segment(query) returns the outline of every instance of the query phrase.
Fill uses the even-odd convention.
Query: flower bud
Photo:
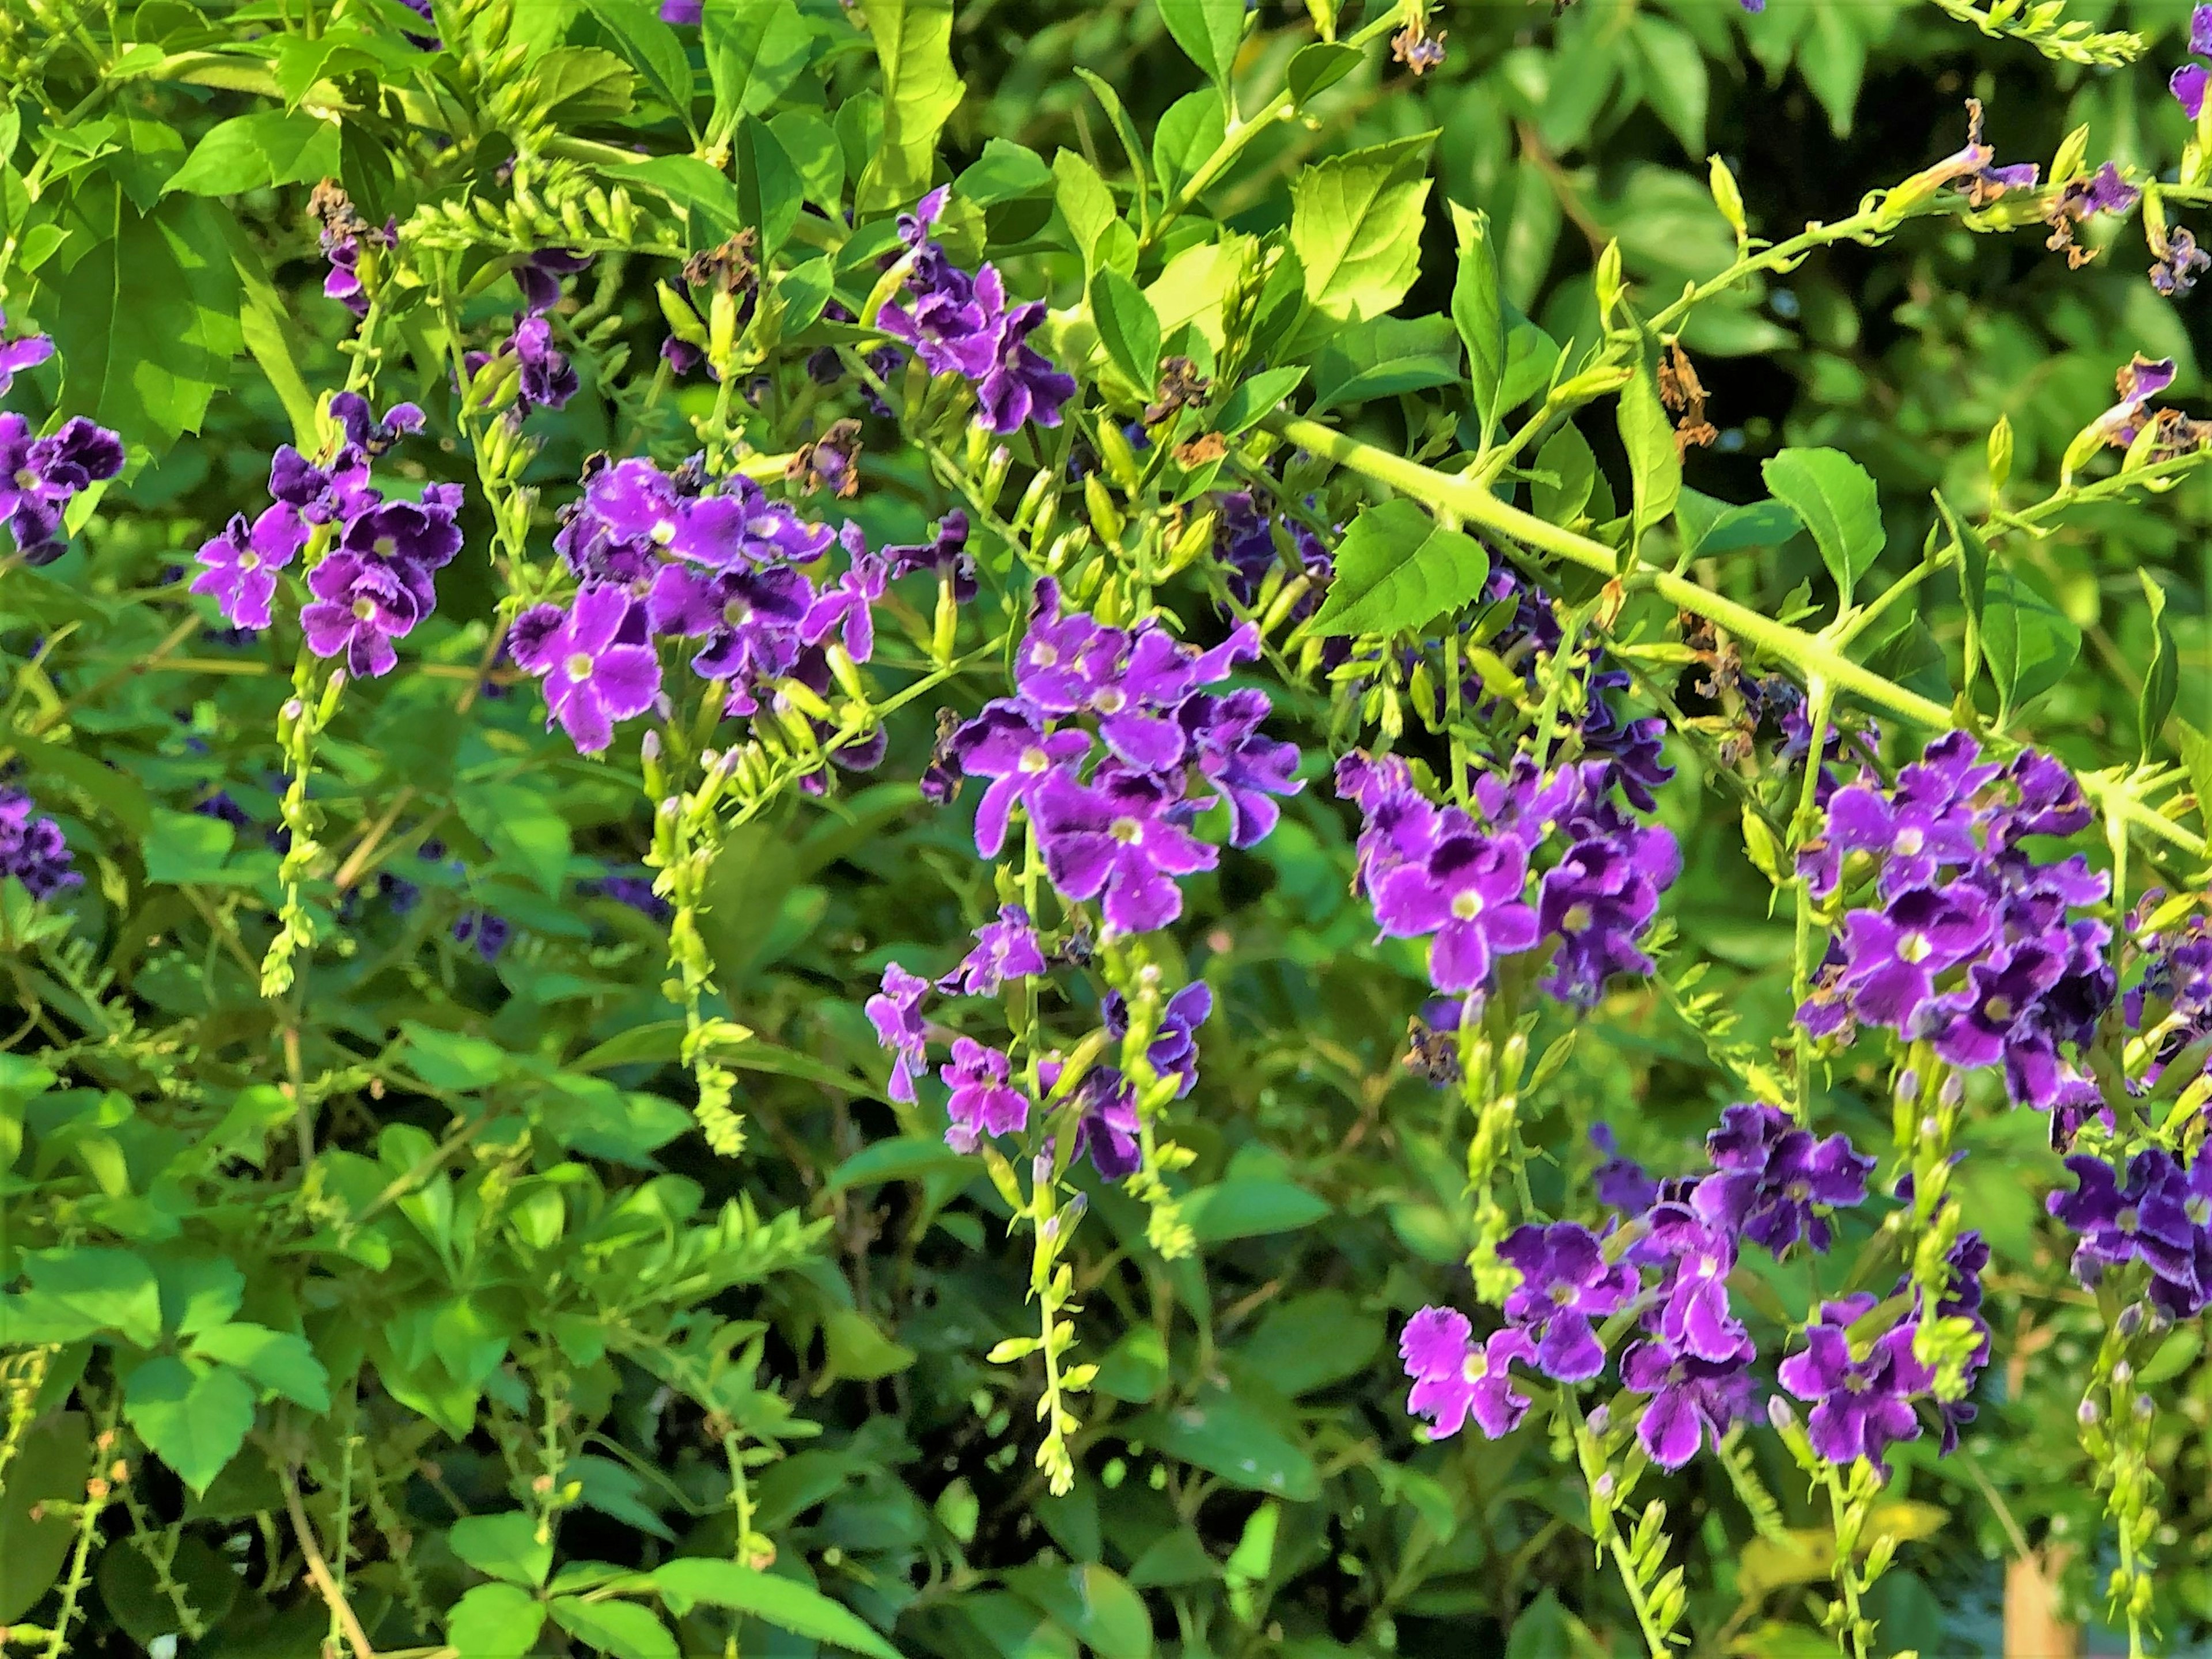
[[[1778,1432],[1787,1433],[1796,1426],[1797,1420],[1796,1413],[1788,1400],[1779,1395],[1770,1395],[1767,1404],[1767,1414],[1771,1424]]]
[[[1955,1072],[1946,1078],[1939,1091],[1939,1100],[1947,1108],[1956,1108],[1963,1099],[1964,1085],[1962,1076]]]
[[[1907,1066],[1898,1074],[1893,1090],[1894,1098],[1901,1103],[1917,1099],[1920,1088],[1920,1079],[1916,1069]]]
[[[2131,1304],[2123,1310],[2115,1322],[2114,1328],[2116,1334],[2124,1340],[2131,1340],[2141,1331],[2143,1322],[2142,1304]],[[2119,1369],[2116,1368],[2115,1374],[2116,1380],[2121,1380]],[[2120,1366],[2124,1367],[2126,1362],[2123,1361]]]
[[[1611,1471],[1601,1473],[1592,1486],[1593,1495],[1601,1502],[1610,1502],[1617,1488],[1615,1479]]]
[[[1608,1432],[1611,1424],[1609,1407],[1601,1402],[1591,1409],[1587,1419],[1587,1425],[1592,1434],[1601,1437]]]
[[[2134,1375],[2133,1368],[2126,1359],[2123,1358],[2114,1364],[2110,1376],[2114,1388],[2124,1388],[2130,1382]]]
[[[2135,1419],[2139,1423],[2147,1424],[2152,1421],[2156,1413],[2156,1406],[2153,1397],[2147,1394],[2137,1394],[2132,1403],[2132,1409]]]

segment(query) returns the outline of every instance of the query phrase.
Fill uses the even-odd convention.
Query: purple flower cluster
[[[405,635],[435,609],[434,574],[458,554],[463,540],[457,520],[463,495],[459,484],[431,483],[417,501],[388,501],[370,481],[371,460],[422,424],[422,410],[411,404],[397,404],[380,421],[361,395],[345,392],[331,398],[331,413],[343,433],[333,458],[319,466],[287,444],[272,459],[269,487],[274,502],[250,525],[241,514],[200,548],[192,592],[212,595],[231,626],[256,629],[270,627],[278,573],[313,543],[327,550],[307,574],[310,599],[300,613],[309,648],[323,658],[343,655],[349,672],[356,678],[386,674],[397,663],[393,640]]]
[[[1957,732],[1936,740],[1887,792],[1869,777],[1836,792],[1827,805],[1825,836],[1799,854],[1814,895],[1825,899],[1850,884],[1868,902],[1848,911],[1798,1019],[1816,1037],[1844,1037],[1856,1024],[1884,1026],[1907,1041],[1931,1040],[1941,1058],[1962,1068],[2002,1063],[2014,1103],[2063,1109],[2094,1092],[2075,1062],[2118,988],[2105,951],[2111,933],[2103,922],[2071,913],[2104,900],[2109,884],[2078,854],[2055,863],[2038,862],[2022,844],[2029,836],[2069,836],[2087,826],[2093,816],[2069,774],[2049,757],[2027,750],[2006,767],[1984,761],[1972,738]]]
[[[1544,988],[1565,1000],[1592,1005],[1615,973],[1650,973],[1653,965],[1637,943],[1656,915],[1659,896],[1680,872],[1680,852],[1669,830],[1639,822],[1614,802],[1611,789],[1625,777],[1617,761],[1590,761],[1540,774],[1524,757],[1505,775],[1486,775],[1474,786],[1476,812],[1432,803],[1419,791],[1403,760],[1354,753],[1338,764],[1337,793],[1359,804],[1365,823],[1358,842],[1356,885],[1370,897],[1383,937],[1431,938],[1430,974],[1437,990],[1456,995],[1486,991],[1498,958],[1550,944],[1555,952]],[[1534,858],[1551,849],[1558,857],[1536,881],[1534,905],[1527,898]]]
[[[1261,508],[1251,491],[1224,492],[1215,498],[1218,512],[1213,551],[1231,595],[1238,605],[1249,608],[1259,602],[1269,573],[1284,567],[1291,579],[1303,574],[1310,585],[1288,613],[1287,621],[1298,622],[1319,608],[1334,574],[1334,559],[1319,536],[1304,524],[1285,515],[1279,522],[1290,542],[1288,560],[1275,539],[1279,521]]]
[[[1010,434],[1031,420],[1046,428],[1060,424],[1061,406],[1075,394],[1076,384],[1026,343],[1046,314],[1043,301],[1007,307],[1002,278],[989,263],[971,275],[956,265],[927,233],[944,210],[949,191],[942,186],[922,198],[912,214],[901,216],[897,227],[908,264],[902,299],[884,305],[877,321],[883,332],[908,347],[932,374],[956,374],[975,386],[979,422],[997,434]]]
[[[2170,90],[2190,121],[2196,122],[2202,114],[2209,83],[2212,83],[2212,73],[2202,64],[2191,61],[2174,69],[2169,80]],[[2188,52],[2200,58],[2212,58],[2212,4],[2199,4],[2191,9]]]
[[[1663,1468],[1678,1468],[1751,1409],[1753,1339],[1730,1304],[1728,1284],[1746,1240],[1779,1255],[1802,1243],[1820,1253],[1832,1243],[1828,1213],[1863,1203],[1873,1159],[1856,1152],[1840,1133],[1820,1139],[1771,1105],[1731,1105],[1706,1142],[1711,1167],[1705,1174],[1656,1183],[1622,1159],[1609,1166],[1611,1196],[1626,1200],[1620,1217],[1598,1233],[1574,1221],[1521,1226],[1498,1246],[1498,1256],[1519,1276],[1500,1308],[1505,1328],[1477,1349],[1464,1316],[1433,1307],[1413,1316],[1401,1340],[1401,1354],[1416,1384],[1408,1409],[1431,1419],[1435,1434],[1451,1434],[1469,1414],[1492,1437],[1512,1427],[1528,1401],[1512,1389],[1506,1364],[1516,1359],[1559,1383],[1588,1382],[1605,1370],[1607,1326],[1625,1342],[1617,1358],[1620,1383],[1643,1400],[1636,1430],[1645,1452]],[[1890,1390],[1904,1405],[1904,1426],[1885,1415],[1892,1440],[1919,1431],[1912,1403],[1933,1381],[1916,1370]],[[1784,1384],[1811,1376],[1804,1364],[1784,1362]],[[1909,1355],[1914,1329],[1900,1323],[1904,1351]],[[1818,1338],[1823,1364],[1832,1345]]]
[[[0,412],[0,517],[5,518],[18,552],[26,564],[38,566],[52,562],[67,550],[63,514],[72,498],[94,483],[115,477],[122,469],[125,453],[119,435],[82,416],[72,416],[51,435],[37,437],[26,416]]]
[[[1149,932],[1176,921],[1183,905],[1176,878],[1215,867],[1219,853],[1191,833],[1198,811],[1220,799],[1231,809],[1231,845],[1248,848],[1271,833],[1280,814],[1273,797],[1297,793],[1296,745],[1268,740],[1259,731],[1271,705],[1260,690],[1206,691],[1258,652],[1256,631],[1248,625],[1204,653],[1176,641],[1153,619],[1127,629],[1105,626],[1085,612],[1061,613],[1058,585],[1048,579],[1036,584],[1029,627],[1017,653],[1015,696],[994,701],[948,738],[945,764],[988,782],[975,816],[975,846],[988,859],[1002,851],[1013,810],[1018,804],[1035,828],[1049,876],[1069,900],[1099,900],[1107,927],[1118,933]],[[1095,743],[1082,719],[1092,720],[1104,751],[1085,775]]]
[[[50,817],[36,816],[31,797],[19,790],[0,787],[0,878],[15,877],[35,900],[82,884],[83,876],[72,868],[72,855],[59,824]]]
[[[511,414],[517,420],[538,405],[556,410],[564,406],[580,387],[575,368],[555,344],[549,313],[561,301],[562,278],[588,269],[592,258],[560,250],[541,250],[527,257],[514,272],[525,301],[525,311],[516,317],[513,331],[494,353],[466,353],[464,366],[471,378],[491,362],[511,356],[517,364],[517,401]]]
[[[2201,1152],[2185,1165],[2167,1150],[2153,1147],[2136,1152],[2126,1164],[2125,1175],[2106,1158],[2076,1154],[2065,1161],[2077,1184],[2072,1192],[2051,1194],[2045,1201],[2051,1213],[2079,1237],[2072,1264],[2075,1275],[2085,1286],[2096,1286],[2106,1273],[2140,1261],[2148,1272],[2149,1299],[2159,1310],[2177,1320],[2193,1318],[2212,1304],[2212,1159]]]

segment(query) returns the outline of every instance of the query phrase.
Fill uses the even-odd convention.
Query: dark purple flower
[[[1639,1164],[1620,1154],[1614,1133],[1608,1124],[1598,1123],[1588,1131],[1591,1144],[1607,1160],[1592,1174],[1593,1190],[1599,1202],[1632,1218],[1646,1212],[1659,1197],[1659,1185]]]
[[[962,1036],[955,1039],[950,1062],[940,1066],[939,1077],[952,1090],[947,1109],[952,1122],[945,1136],[947,1144],[961,1152],[975,1152],[982,1138],[1020,1132],[1026,1127],[1030,1103],[1026,1094],[1010,1085],[1011,1064],[1006,1054]]]
[[[2153,286],[2163,295],[2177,298],[2193,290],[2199,272],[2212,268],[2212,254],[2200,247],[2191,230],[2177,223],[2166,228],[2161,246],[2153,246],[2156,259],[2148,272]]]
[[[1206,780],[1220,790],[1231,811],[1231,846],[1243,849],[1256,845],[1273,831],[1281,811],[1272,797],[1297,793],[1304,785],[1293,775],[1301,755],[1295,743],[1271,741],[1261,735],[1258,728],[1272,710],[1267,693],[1249,687],[1221,696],[1197,693],[1184,699],[1176,717],[1183,730],[1185,747]]]
[[[1028,336],[1042,319],[1046,307],[1042,301],[1030,301],[1006,313],[996,343],[994,363],[979,386],[980,419],[999,435],[1012,434],[1031,420],[1048,428],[1060,424],[1061,407],[1076,392],[1076,382],[1025,343]]]
[[[2137,353],[2116,374],[2116,386],[2120,400],[2092,422],[2090,428],[2101,434],[2107,446],[2124,449],[2130,447],[2149,417],[2143,412],[2149,400],[2163,392],[2173,381],[2177,370],[2173,359],[2150,360]],[[2159,281],[2154,267],[2154,283]]]
[[[1009,903],[1001,905],[997,919],[974,932],[977,944],[952,971],[937,982],[937,988],[945,993],[985,996],[994,995],[1005,981],[1043,975],[1048,969],[1030,913],[1020,904]]]
[[[1145,933],[1167,925],[1182,915],[1182,896],[1173,878],[1212,869],[1218,863],[1218,849],[1197,842],[1187,828],[1193,810],[1158,777],[1107,763],[1086,786],[1064,769],[1049,772],[1034,796],[1035,820],[1050,877],[1063,896],[1074,899],[1100,898],[1107,926],[1119,933]]]
[[[948,758],[966,775],[992,779],[977,808],[975,832],[977,850],[985,859],[996,858],[1003,847],[1012,806],[1018,801],[1034,822],[1037,815],[1036,793],[1057,767],[1073,767],[1091,752],[1091,738],[1073,727],[1048,732],[1041,720],[1019,702],[997,699],[956,732],[947,744]]]
[[[659,15],[664,22],[680,27],[696,26],[701,23],[704,0],[660,0]]]
[[[43,899],[83,883],[83,876],[71,867],[73,858],[59,824],[52,817],[36,816],[31,797],[19,790],[0,787],[0,877],[15,877],[33,899]]]
[[[801,629],[814,599],[811,585],[798,572],[787,568],[702,570],[682,565],[663,565],[654,578],[647,602],[652,630],[657,635],[705,638],[690,666],[702,679],[732,681],[731,713],[750,714],[757,708],[753,687],[791,673],[802,649]]]
[[[1187,1097],[1197,1080],[1196,1029],[1210,1018],[1214,1005],[1211,990],[1202,981],[1182,988],[1171,997],[1161,1014],[1160,1022],[1146,1050],[1147,1060],[1159,1077],[1177,1081],[1176,1098]],[[1101,1003],[1102,1021],[1109,1037],[1118,1040],[1125,1036],[1129,1028],[1126,1002],[1119,992],[1109,992]]]
[[[514,274],[523,295],[527,314],[534,315],[549,311],[558,304],[562,291],[562,278],[589,269],[592,256],[574,254],[563,250],[540,250],[530,255],[515,268]]]
[[[1806,1425],[1814,1451],[1832,1464],[1848,1465],[1863,1457],[1881,1468],[1889,1444],[1917,1437],[1921,1427],[1911,1400],[1930,1390],[1935,1374],[1914,1357],[1915,1325],[1900,1324],[1854,1348],[1847,1329],[1878,1304],[1873,1293],[1862,1292],[1821,1305],[1820,1319],[1807,1328],[1807,1348],[1783,1360],[1777,1375],[1783,1386],[1800,1400],[1814,1402]]]
[[[215,596],[224,618],[234,626],[262,629],[271,626],[271,601],[277,584],[276,571],[289,565],[307,542],[308,530],[294,508],[280,501],[263,512],[249,529],[243,515],[234,515],[222,534],[203,544],[197,556],[206,568],[191,582],[191,592]]]
[[[1507,838],[1490,839],[1468,830],[1444,835],[1426,859],[1398,866],[1382,876],[1373,889],[1376,919],[1384,936],[1407,938],[1434,934],[1430,963],[1431,981],[1438,990],[1449,993],[1476,991],[1488,981],[1494,957],[1533,948],[1540,936],[1536,915],[1522,899],[1526,877],[1525,855],[1517,843]]]
[[[410,633],[428,608],[398,566],[376,557],[342,550],[328,555],[307,574],[307,584],[315,599],[302,608],[301,618],[310,649],[325,659],[343,653],[349,672],[357,678],[389,673],[398,659],[392,641]]]
[[[2002,1058],[2008,1043],[2042,995],[2057,983],[2064,969],[2064,958],[2042,940],[1999,946],[1970,968],[1966,988],[1943,999],[1940,1008],[1948,1023],[1936,1036],[1936,1052],[1954,1065],[1990,1066]]]
[[[1638,1440],[1654,1463],[1669,1471],[1685,1465],[1709,1437],[1714,1447],[1748,1408],[1752,1384],[1741,1358],[1707,1359],[1647,1340],[1626,1350],[1620,1362],[1621,1380],[1627,1389],[1650,1396],[1638,1421]]]
[[[656,891],[652,876],[610,872],[605,876],[581,880],[576,884],[579,894],[586,896],[604,896],[637,911],[654,921],[667,922],[674,914],[673,907]]]
[[[884,333],[909,346],[931,374],[957,374],[974,383],[981,381],[998,364],[1000,331],[1006,317],[1003,283],[995,268],[987,263],[972,277],[952,264],[935,243],[928,243],[918,252],[908,280],[908,304],[894,300],[880,310],[877,323]]]
[[[122,469],[125,453],[119,436],[82,416],[73,416],[49,437],[35,437],[25,416],[0,412],[0,516],[7,517],[13,537],[26,565],[40,566],[53,562],[65,549],[62,517],[70,501],[94,483],[115,477]]]
[[[1111,1181],[1122,1180],[1139,1169],[1142,1161],[1140,1123],[1133,1088],[1117,1068],[1101,1066],[1091,1070],[1077,1091],[1082,1103],[1076,1131],[1076,1155],[1088,1154],[1100,1177]]]
[[[478,955],[488,964],[496,961],[511,935],[511,925],[506,919],[490,912],[479,910],[465,913],[453,923],[452,936],[456,943],[467,943],[473,938]]]
[[[2204,65],[2192,62],[2183,64],[2173,70],[2169,81],[2169,90],[2191,123],[2197,120],[2203,111],[2208,82],[2208,71]]]
[[[1881,865],[1881,889],[1885,897],[1893,898],[1905,889],[1931,884],[1942,867],[1970,861],[1978,855],[1972,814],[1953,801],[1917,800],[1903,793],[1892,799],[1863,782],[1837,791],[1827,805],[1826,842],[1844,854],[1865,853]]]
[[[647,635],[643,608],[620,589],[601,586],[580,590],[562,623],[535,645],[532,654],[543,677],[549,727],[557,720],[580,754],[604,752],[612,740],[614,721],[639,714],[651,707],[662,683],[659,660]]]
[[[1887,913],[1856,910],[1847,915],[1842,945],[1846,963],[1837,985],[1848,994],[1853,1016],[1863,1022],[1887,1026],[1911,1038],[1922,1035],[1921,1024],[1935,1002],[1936,980],[1980,951],[1994,937],[1994,920],[1985,895],[1962,881],[1942,889],[1915,888],[1895,896]]]
[[[896,1056],[887,1093],[892,1101],[905,1103],[915,1103],[914,1073],[925,1060],[926,1036],[919,1007],[931,988],[930,981],[893,963],[884,969],[880,992],[866,1001],[864,1011],[874,1027],[879,1044]]]
[[[1537,912],[1541,936],[1559,939],[1560,946],[1544,988],[1566,1002],[1595,1005],[1607,979],[1619,973],[1650,974],[1654,964],[1636,943],[1656,914],[1660,890],[1671,884],[1680,863],[1672,832],[1656,826],[1635,833],[1626,848],[1613,840],[1595,838],[1577,842],[1541,880]]]
[[[392,405],[380,421],[367,399],[358,393],[348,391],[334,394],[330,404],[331,416],[340,423],[349,444],[373,459],[390,450],[403,436],[420,430],[424,423],[424,414],[419,406],[409,401]]]
[[[1414,1382],[1407,1404],[1409,1413],[1429,1419],[1432,1437],[1442,1439],[1457,1433],[1471,1415],[1486,1437],[1496,1440],[1519,1425],[1530,1402],[1526,1395],[1516,1391],[1509,1368],[1513,1362],[1533,1363],[1535,1349],[1525,1332],[1510,1325],[1494,1333],[1480,1347],[1474,1343],[1469,1322],[1455,1310],[1427,1306],[1410,1317],[1401,1335],[1400,1353],[1407,1373]]]
[[[926,570],[950,578],[955,603],[964,604],[974,599],[977,591],[975,563],[966,547],[969,533],[969,521],[965,511],[956,508],[947,512],[933,528],[932,540],[923,544],[887,546],[881,550],[890,580]]]
[[[424,612],[434,606],[428,576],[451,562],[462,547],[463,535],[450,512],[442,510],[427,501],[423,503],[388,501],[362,513],[346,526],[338,544],[343,550],[369,556],[419,575]]]
[[[52,356],[54,348],[50,336],[35,334],[22,336],[12,340],[0,340],[0,396],[3,396],[10,390],[15,375],[44,363]],[[5,327],[5,313],[0,313],[0,330]]]
[[[1708,1136],[1708,1152],[1717,1172],[1698,1182],[1691,1202],[1697,1213],[1716,1226],[1739,1232],[1779,1255],[1803,1238],[1818,1252],[1826,1252],[1832,1238],[1823,1211],[1858,1206],[1866,1197],[1866,1180],[1876,1160],[1855,1151],[1841,1133],[1820,1140],[1771,1105],[1743,1103],[1725,1108],[1720,1126]]]
[[[518,321],[510,343],[520,367],[520,396],[526,404],[560,410],[580,389],[579,374],[568,359],[554,344],[550,320],[542,314],[530,314]]]
[[[1498,1246],[1498,1255],[1519,1271],[1522,1283],[1507,1295],[1503,1310],[1506,1318],[1536,1336],[1535,1363],[1547,1375],[1560,1382],[1581,1382],[1596,1376],[1603,1368],[1604,1352],[1592,1324],[1626,1307],[1639,1284],[1634,1269],[1623,1262],[1607,1262],[1600,1240],[1579,1223],[1559,1222],[1547,1225],[1523,1224]]]
[[[2183,1304],[2189,1317],[2202,1308],[2208,1289],[2199,1272],[2200,1243],[2212,1211],[2204,1189],[2212,1188],[2212,1161],[2199,1158],[2200,1170],[2185,1175],[2169,1152],[2155,1148],[2139,1152],[2130,1160],[2124,1186],[2109,1163],[2079,1154],[2065,1160],[2077,1183],[2072,1193],[2053,1193],[2045,1199],[2050,1213],[2081,1237],[2073,1261],[2074,1275],[2086,1285],[2095,1285],[2106,1271],[2141,1259],[2171,1299]]]
[[[871,659],[875,639],[872,605],[882,600],[886,585],[884,564],[879,556],[856,550],[848,570],[812,603],[800,629],[800,638],[809,645],[817,644],[834,630],[841,631],[841,641],[848,657],[856,664]]]
[[[1749,1358],[1753,1348],[1746,1328],[1730,1308],[1727,1280],[1737,1262],[1734,1232],[1712,1224],[1689,1202],[1666,1195],[1685,1183],[1672,1183],[1647,1214],[1647,1234],[1635,1249],[1638,1259],[1662,1267],[1657,1316],[1652,1328],[1668,1350],[1716,1362]]]

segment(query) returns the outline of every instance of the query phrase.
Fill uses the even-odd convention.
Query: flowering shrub
[[[2051,5],[1271,6],[1156,0],[1082,15],[943,0],[342,0],[297,7],[28,0],[0,15],[0,945],[12,998],[0,1063],[0,1650],[161,1656],[1210,1655],[2045,1652],[2093,1622],[2139,1655],[2212,1628],[2203,1321],[2212,1303],[2212,726],[2191,307],[2212,183],[2212,5],[2110,29]]]

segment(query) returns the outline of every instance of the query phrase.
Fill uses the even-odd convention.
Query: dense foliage
[[[2193,314],[2212,185],[2212,5],[1583,0],[1560,9],[1136,0],[1080,10],[983,0],[15,0],[0,9],[0,1650],[157,1656],[1199,1655],[1935,1654],[1995,1650],[1999,1614],[2168,1651],[2212,1626],[2203,1316],[2212,1299],[2212,671]]]

